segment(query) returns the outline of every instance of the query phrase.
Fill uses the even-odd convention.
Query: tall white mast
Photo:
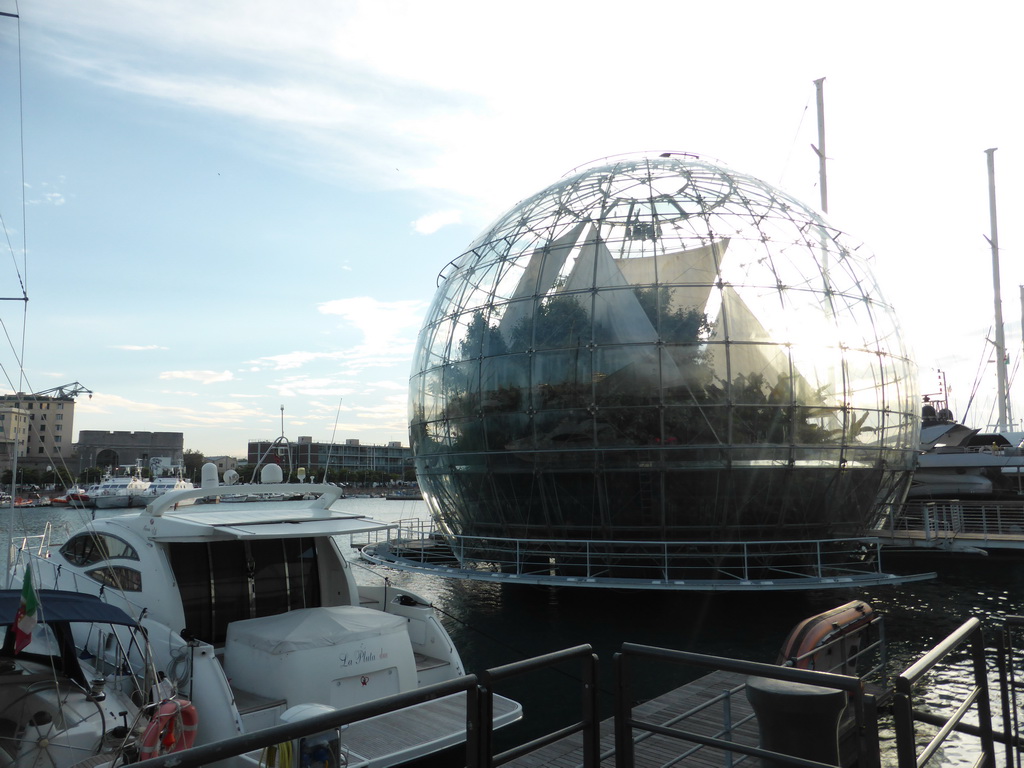
[[[818,146],[811,145],[819,159],[819,173],[821,204],[822,211],[828,214],[826,169],[826,159],[824,113],[823,83],[825,78],[821,78],[814,81],[816,88],[817,116],[818,130]]]
[[[993,274],[995,321],[995,342],[997,381],[998,413],[997,431],[1006,431],[1008,427],[1008,403],[1007,364],[1001,301],[998,237],[995,191],[994,156],[995,148],[986,149],[988,174],[991,237],[987,238],[991,247]]]

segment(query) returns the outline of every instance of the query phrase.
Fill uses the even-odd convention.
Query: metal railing
[[[967,534],[973,539],[985,540],[989,537],[1018,537],[1024,541],[1024,500],[961,501],[957,500],[906,502],[889,531],[896,534],[910,532],[922,534],[926,541],[950,539]]]
[[[599,768],[599,728],[597,698],[597,658],[590,645],[582,645],[487,670],[479,675],[469,675],[301,720],[260,730],[232,738],[165,755],[138,763],[149,768],[193,768],[275,746],[313,734],[339,729],[356,722],[454,694],[465,692],[467,696],[466,714],[467,738],[465,745],[465,768],[494,768],[570,735],[583,733],[584,768]],[[581,702],[582,716],[580,721],[497,755],[493,754],[494,687],[504,680],[547,669],[570,660],[581,660],[583,692]]]
[[[995,766],[995,747],[987,675],[984,640],[981,622],[973,617],[896,678],[893,705],[896,734],[898,768],[922,768],[932,760],[954,732],[970,734],[979,738],[980,750],[975,766]],[[973,672],[973,684],[951,714],[943,715],[915,706],[915,688],[942,662],[953,655],[965,652],[970,654]],[[936,727],[937,731],[918,754],[916,723],[925,723]],[[976,712],[978,723],[976,727],[964,719],[971,711]]]
[[[474,691],[479,682],[475,675],[467,675],[456,679],[423,687],[413,691],[397,694],[373,701],[306,718],[301,721],[274,726],[239,736],[164,755],[137,763],[152,768],[195,768],[262,749],[272,747],[316,733],[342,728],[352,723],[453,694]],[[467,698],[467,714],[472,709]],[[469,763],[470,768],[475,768],[475,764]]]
[[[997,663],[1000,685],[1000,714],[1001,724],[999,741],[1004,745],[1006,768],[1020,768],[1022,763],[1022,754],[1024,743],[1020,733],[1021,721],[1021,699],[1024,694],[1024,680],[1017,668],[1018,663],[1024,665],[1024,616],[1006,616],[1004,622],[1003,631],[996,634]]]
[[[44,555],[49,549],[51,542],[53,528],[51,522],[46,522],[42,533],[17,537],[12,538],[9,548],[8,562],[12,564],[15,560],[17,552],[22,551],[31,552],[39,556]]]
[[[878,764],[877,742],[871,741],[871,733],[877,734],[877,718],[872,697],[865,694],[862,682],[858,677],[732,659],[626,643],[615,657],[616,704],[615,721],[615,758],[617,768],[633,768],[636,762],[634,729],[697,745],[681,752],[667,764],[675,765],[700,750],[709,748],[723,752],[722,766],[735,766],[741,760],[733,760],[733,753],[801,768],[819,768],[828,764],[780,753],[734,740],[731,736],[739,726],[753,719],[752,715],[738,723],[724,723],[722,728],[712,735],[678,727],[685,719],[722,700],[721,695],[667,722],[657,723],[635,717],[633,713],[631,683],[633,676],[631,667],[637,659],[647,659],[677,665],[688,665],[801,684],[845,692],[849,698],[854,717],[851,733],[857,744],[857,764],[862,768],[875,768]],[[703,757],[701,763],[714,764],[713,758]],[[741,690],[743,686],[730,691],[729,697]],[[805,726],[800,723],[793,723],[798,729]]]
[[[774,765],[819,768],[832,765],[754,745],[766,726],[736,702],[750,676],[829,689],[846,697],[848,714],[840,730],[847,751],[840,752],[840,764],[876,768],[882,763],[876,702],[859,677],[625,643],[615,658],[614,747],[601,754],[597,699],[597,658],[588,644],[517,662],[429,687],[146,761],[147,768],[191,768],[325,731],[453,693],[467,693],[467,738],[464,764],[469,768],[492,768],[513,762],[566,737],[582,733],[579,767],[597,768],[610,756],[620,768],[633,768],[637,761],[637,747],[658,736],[680,742],[678,752],[655,745],[661,766],[678,766],[691,757],[701,764],[735,768],[753,756]],[[1006,744],[1005,768],[1021,768],[1018,701],[1024,691],[1013,670],[1023,651],[1012,636],[1024,628],[1024,617],[1008,616],[1002,639],[997,645],[1002,717],[1001,733],[994,730],[985,644],[980,622],[972,618],[897,677],[892,699],[898,768],[922,768],[933,763],[954,732],[979,740],[974,766],[996,766],[996,743]],[[575,661],[581,662],[581,720],[497,755],[493,754],[493,689],[513,678],[550,670],[556,665]],[[736,673],[722,679],[729,686],[717,692],[705,684],[705,692],[687,708],[654,723],[652,715],[637,716],[633,687],[637,663],[692,667]],[[966,656],[970,663],[974,684],[958,699],[942,698],[953,711],[945,715],[920,705],[919,687],[950,662],[961,663]],[[793,720],[799,736],[806,735],[806,722]],[[930,736],[919,731],[918,724],[933,730]],[[967,719],[970,712],[976,713],[976,723]]]
[[[722,587],[755,583],[761,588],[801,581],[841,581],[880,576],[882,543],[875,538],[756,541],[683,541],[564,539],[523,539],[494,536],[441,535],[428,520],[411,520],[351,542],[362,549],[370,561],[481,571],[492,578],[545,580],[550,577],[584,586],[602,580],[650,580],[681,587],[689,583],[720,582]]]
[[[494,686],[510,678],[549,669],[562,662],[577,659],[582,663],[581,719],[573,724],[551,732],[493,756],[493,728],[473,728],[466,756],[472,755],[467,764],[467,768],[489,768],[502,765],[576,733],[582,733],[584,768],[597,768],[600,764],[600,728],[598,704],[598,658],[590,645],[581,645],[572,648],[490,669],[480,674],[479,692],[486,693],[477,709],[481,723],[490,723],[493,719],[492,704]]]

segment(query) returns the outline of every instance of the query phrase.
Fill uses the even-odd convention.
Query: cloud
[[[317,307],[320,313],[339,317],[348,326],[354,327],[362,336],[361,342],[338,351],[313,351],[299,350],[261,357],[246,363],[252,372],[268,369],[281,371],[298,369],[317,362],[336,361],[350,377],[370,368],[390,368],[410,365],[418,331],[427,302],[416,300],[388,302],[368,297],[357,297],[324,302]],[[277,391],[290,393],[296,391],[298,377],[273,385]],[[335,389],[317,390],[322,394],[335,394]]]
[[[433,234],[445,226],[458,223],[462,220],[462,213],[458,210],[448,210],[444,211],[439,211],[419,218],[413,224],[413,230],[420,234]]]
[[[327,396],[342,396],[352,391],[349,383],[329,377],[301,377],[297,376],[269,384],[269,388],[273,390],[281,397],[294,397],[299,396],[306,397]]]
[[[234,380],[234,375],[229,371],[170,371],[160,372],[159,379],[180,379],[196,381],[205,384],[224,382]]]
[[[377,381],[369,382],[370,386],[381,389],[387,389],[397,391],[406,392],[408,388],[406,384],[390,380],[379,380]]]
[[[363,335],[365,345],[375,347],[379,349],[396,342],[402,343],[406,334],[412,331],[411,336],[415,337],[427,306],[427,301],[413,300],[386,302],[370,297],[357,297],[329,301],[319,305],[318,309],[322,314],[339,316],[350,325],[356,327]]]
[[[315,361],[340,357],[341,353],[333,352],[318,352],[294,351],[280,354],[265,356],[251,362],[255,365],[251,370],[260,371],[269,367],[273,370],[287,370],[301,367]]]
[[[244,406],[230,401],[212,401],[199,408],[186,407],[139,401],[112,394],[99,394],[89,399],[76,401],[76,416],[112,415],[119,418],[127,414],[145,414],[149,416],[146,421],[146,430],[158,430],[162,427],[171,431],[180,431],[185,426],[229,426],[259,420],[268,415],[263,410]],[[134,426],[113,424],[103,428],[136,430]]]

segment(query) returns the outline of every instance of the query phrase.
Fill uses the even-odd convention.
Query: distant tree
[[[44,471],[33,468],[26,467],[18,469],[18,484],[22,486],[37,485],[43,482]],[[10,486],[12,479],[12,470],[7,468],[0,477],[0,481],[6,486]]]
[[[86,468],[79,473],[78,482],[85,484],[97,483],[101,481],[105,473],[105,469],[96,466]]]
[[[188,449],[184,451],[182,460],[184,473],[185,477],[195,480],[201,477],[201,470],[205,460],[204,454],[199,451],[195,451]]]
[[[58,467],[47,472],[43,475],[42,482],[47,485],[52,485],[56,487],[69,487],[73,482],[73,478],[69,470],[63,467]]]

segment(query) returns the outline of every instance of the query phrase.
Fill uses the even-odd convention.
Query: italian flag
[[[15,619],[15,653],[19,652],[30,643],[33,630],[37,624],[38,600],[33,587],[30,568],[27,564],[25,573],[19,609]]]

